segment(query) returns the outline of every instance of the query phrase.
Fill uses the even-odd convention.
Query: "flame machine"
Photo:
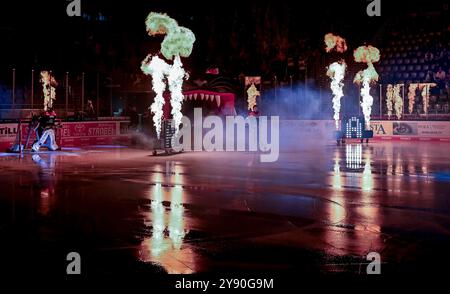
[[[341,122],[341,130],[336,132],[336,139],[338,145],[345,143],[347,139],[355,139],[360,140],[362,144],[365,140],[367,144],[370,138],[373,138],[373,130],[367,130],[365,127],[366,124],[364,116],[356,117],[358,116],[349,116],[344,118]]]

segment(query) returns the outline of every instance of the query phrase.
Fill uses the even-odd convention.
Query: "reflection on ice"
[[[38,213],[45,216],[49,214],[53,205],[56,200],[55,189],[56,182],[57,180],[54,175],[56,173],[54,172],[56,161],[56,157],[54,154],[50,154],[46,157],[42,157],[37,154],[32,154],[32,160],[39,166],[39,170],[37,176],[40,186],[40,193],[39,202]]]
[[[369,192],[373,190],[373,179],[371,165],[371,151],[368,149],[366,149],[365,154],[365,161],[363,173],[362,178],[362,190],[366,192]]]
[[[182,186],[177,185],[172,188],[172,193],[171,204],[170,208],[171,210],[168,229],[169,231],[169,236],[175,249],[180,250],[182,242],[185,235],[184,225],[183,218],[183,211],[184,209],[182,203]]]
[[[185,228],[184,215],[182,177],[182,168],[171,163],[166,165],[166,171],[163,173],[160,166],[155,167],[155,172],[152,176],[152,180],[155,184],[150,191],[151,201],[151,210],[149,216],[150,222],[147,224],[152,227],[151,237],[144,239],[141,245],[140,256],[141,260],[146,261],[151,261],[159,263],[170,273],[192,273],[194,270],[194,257],[191,248],[183,248],[183,241],[187,231]],[[170,202],[170,209],[164,206],[164,201]],[[169,183],[163,186],[163,182]]]
[[[362,144],[349,144],[345,146],[345,162],[342,161],[340,153],[342,149],[337,149],[334,155],[334,159],[333,174],[331,186],[335,189],[340,189],[344,186],[349,187],[359,188],[364,191],[369,192],[373,190],[373,179],[371,162],[372,154],[372,150],[368,147],[363,149]]]
[[[360,169],[362,164],[362,147],[361,143],[356,145],[346,145],[346,166],[348,169],[355,170]]]

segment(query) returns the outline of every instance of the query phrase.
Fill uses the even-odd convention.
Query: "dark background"
[[[138,63],[151,51],[158,49],[161,39],[147,37],[144,23],[146,15],[151,11],[166,12],[178,21],[180,25],[190,28],[195,34],[197,38],[190,62],[200,67],[216,64],[232,72],[243,70],[257,73],[271,67],[270,63],[286,54],[298,54],[305,46],[322,49],[323,35],[330,31],[347,36],[350,49],[363,42],[371,42],[386,20],[412,12],[419,13],[423,9],[444,9],[446,1],[382,1],[382,17],[368,17],[365,10],[369,2],[364,0],[340,1],[217,1],[148,1],[132,0],[124,1],[82,0],[82,17],[67,17],[66,12],[67,0],[51,1],[10,1],[0,10],[0,33],[2,40],[0,66],[20,68],[41,67],[49,67],[55,70],[111,70],[117,67],[125,71],[139,71]]]
[[[148,37],[145,28],[145,19],[150,11],[164,12],[177,20],[179,24],[192,30],[197,37],[191,57],[183,59],[184,66],[192,78],[184,85],[189,86],[191,81],[208,79],[204,71],[211,66],[219,68],[220,76],[229,79],[230,89],[237,89],[237,106],[246,109],[245,94],[242,88],[242,77],[248,75],[260,75],[264,81],[264,101],[277,100],[276,104],[285,104],[286,113],[293,108],[291,104],[278,100],[282,96],[287,102],[295,99],[295,105],[301,105],[300,98],[308,102],[314,101],[313,97],[324,97],[322,105],[316,105],[317,110],[329,109],[329,79],[325,74],[325,67],[332,62],[344,57],[349,66],[346,78],[346,94],[352,99],[353,111],[358,111],[358,89],[353,84],[354,74],[361,69],[362,64],[353,64],[353,50],[366,43],[379,47],[383,55],[385,47],[399,46],[390,44],[403,36],[414,36],[418,33],[448,32],[448,0],[381,1],[381,17],[370,17],[366,14],[367,0],[333,1],[259,1],[255,0],[227,1],[153,1],[130,0],[126,1],[82,0],[82,17],[70,17],[65,13],[69,0],[51,0],[47,1],[9,1],[3,4],[0,10],[0,32],[2,43],[0,47],[0,95],[2,108],[11,108],[12,69],[16,69],[16,103],[26,109],[30,103],[30,73],[32,68],[37,73],[41,70],[52,70],[60,84],[57,90],[57,97],[65,97],[65,74],[70,71],[69,90],[69,107],[75,110],[81,107],[81,73],[85,74],[85,99],[98,99],[99,113],[107,115],[135,104],[141,112],[147,110],[151,96],[150,78],[140,72],[140,64],[147,54],[158,52],[163,37]],[[343,55],[337,53],[325,54],[323,37],[328,31],[346,38],[349,50]],[[431,43],[447,44],[448,34],[419,47],[419,51],[424,54],[429,50],[436,51]],[[266,90],[289,86],[292,92],[283,95]],[[381,77],[381,83],[393,82],[385,70]],[[35,73],[35,93],[40,91],[38,77]],[[65,108],[64,100],[58,99],[56,108]],[[277,106],[273,112],[283,113]]]

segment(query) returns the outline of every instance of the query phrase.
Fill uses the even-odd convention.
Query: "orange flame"
[[[354,60],[357,62],[361,62],[365,63],[370,64],[374,62],[378,62],[380,59],[380,52],[377,48],[370,45],[368,46],[361,46],[354,50]]]
[[[327,53],[328,52],[332,51],[334,49],[338,52],[342,53],[346,51],[347,47],[346,40],[339,36],[331,34],[333,33],[329,33],[324,36],[324,40],[326,47],[325,49]]]

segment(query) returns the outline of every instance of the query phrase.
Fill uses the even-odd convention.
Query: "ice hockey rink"
[[[365,273],[368,252],[380,253],[383,272],[431,272],[436,259],[449,262],[450,220],[450,144],[435,142],[387,142],[375,141],[367,144],[352,142],[339,146],[332,142],[306,145],[293,151],[282,150],[276,163],[261,163],[256,152],[189,152],[168,156],[152,156],[151,151],[120,146],[95,146],[87,148],[65,148],[58,152],[25,153],[21,155],[2,153],[0,157],[0,222],[2,267],[12,273],[65,274],[67,253],[74,252],[80,253],[85,274],[94,276],[138,275],[155,272],[190,273],[217,271],[246,272],[330,272]]]

